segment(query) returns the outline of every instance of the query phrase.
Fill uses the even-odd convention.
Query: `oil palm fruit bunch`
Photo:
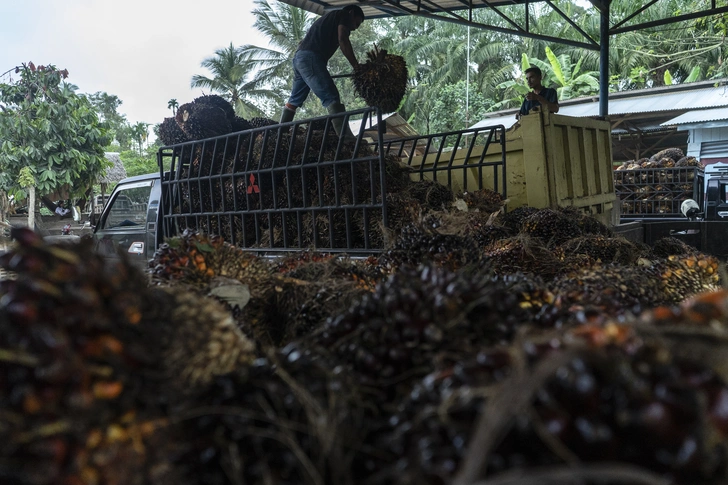
[[[572,219],[585,235],[591,234],[596,235],[600,235],[608,237],[612,236],[613,232],[608,226],[592,215],[586,213],[578,208],[572,206],[558,207],[554,209],[567,217]]]
[[[400,398],[395,409],[369,435],[365,444],[378,452],[365,455],[356,464],[364,469],[357,474],[362,476],[376,472],[381,476],[397,477],[392,480],[382,480],[382,483],[419,484],[451,483],[465,456],[480,412],[488,397],[487,389],[493,389],[510,376],[514,358],[506,346],[491,346],[456,362],[433,362],[429,373],[415,382],[410,393]]]
[[[561,259],[545,246],[540,238],[532,238],[522,234],[513,237],[497,240],[489,244],[482,249],[484,259],[488,262],[496,274],[504,275],[514,273],[522,273],[533,274],[545,278],[550,278],[569,273],[573,266],[590,266],[593,262],[579,258],[574,261],[575,255],[569,255],[565,258]]]
[[[701,253],[682,255],[673,255],[663,259],[653,260],[652,268],[657,272],[661,286],[661,301],[676,304],[699,293],[714,291],[720,289],[720,278],[719,273],[720,263],[717,258]]]
[[[225,242],[220,236],[203,234],[196,231],[185,230],[181,236],[170,238],[158,248],[149,264],[153,279],[158,284],[184,283],[192,286],[203,287],[216,277],[233,279],[248,285],[252,288],[259,286],[259,283],[271,275],[273,268],[272,264],[252,254]]]
[[[710,327],[723,330],[728,328],[728,291],[721,289],[714,291],[704,292],[684,300],[678,306],[667,306],[659,307],[649,312],[645,312],[640,316],[642,321],[648,322],[658,326],[687,326]]]
[[[168,117],[163,120],[159,127],[159,137],[163,144],[168,146],[170,145],[174,145],[188,141],[189,139],[179,126],[173,117]]]
[[[194,395],[172,407],[170,415],[180,417],[181,424],[172,440],[178,440],[185,444],[183,451],[171,458],[171,468],[180,470],[184,478],[177,483],[182,485],[243,483],[256,484],[355,483],[361,477],[352,477],[350,468],[367,428],[362,407],[366,400],[361,388],[351,375],[335,367],[304,346],[293,343],[256,360],[244,375],[235,371],[218,377],[208,386],[195,390]]]
[[[685,255],[697,253],[697,249],[687,244],[676,237],[666,236],[655,241],[652,247],[652,252],[655,257],[666,258],[673,255]]]
[[[213,298],[177,287],[150,288],[149,293],[156,296],[159,305],[147,311],[146,318],[160,322],[169,321],[169,325],[160,326],[156,332],[156,340],[163,362],[161,368],[168,380],[170,387],[182,392],[210,384],[217,377],[234,371],[244,372],[257,356],[255,343],[244,335],[233,318],[231,312],[220,302]]]
[[[211,94],[213,95],[205,95],[198,97],[193,100],[193,104],[200,105],[205,105],[217,108],[223,111],[226,118],[231,124],[235,122],[236,117],[234,109],[232,105],[229,101],[218,95]]]
[[[192,102],[184,104],[179,107],[175,116],[175,120],[180,128],[187,136],[191,140],[199,140],[229,134],[231,131],[231,124],[224,110],[217,106],[209,104]]]
[[[532,238],[540,238],[548,247],[554,247],[567,240],[581,235],[582,231],[574,220],[557,210],[551,209],[541,209],[525,218],[521,224],[521,232]]]
[[[555,280],[551,288],[554,293],[560,295],[565,305],[573,305],[585,307],[595,307],[609,315],[620,315],[626,313],[638,314],[645,310],[661,305],[676,304],[699,293],[717,290],[719,281],[718,271],[719,265],[718,260],[712,257],[700,254],[699,255],[671,256],[665,259],[658,259],[639,265],[628,266],[612,264],[576,271]]]
[[[514,236],[513,231],[507,227],[493,222],[487,213],[471,212],[466,214],[466,225],[465,234],[469,235],[474,238],[481,248],[489,246],[500,240],[509,238]]]
[[[249,130],[253,128],[253,125],[246,119],[239,116],[235,116],[233,121],[231,123],[231,128],[232,132],[236,132]]]
[[[279,123],[274,120],[263,117],[253,117],[248,120],[252,128],[260,128],[275,125]]]
[[[520,277],[501,278],[484,272],[472,271],[454,272],[430,263],[414,268],[403,268],[390,276],[346,312],[329,319],[320,331],[311,335],[311,345],[321,346],[332,353],[332,358],[361,375],[362,382],[385,386],[405,385],[404,375],[410,378],[427,374],[434,361],[463,358],[469,354],[475,355],[484,345],[510,341],[519,325],[530,320],[539,310],[537,300],[552,301],[552,297],[537,280]]]
[[[605,326],[585,326],[569,331],[569,336],[587,344],[545,381],[534,396],[533,408],[549,439],[554,438],[581,462],[606,461],[628,463],[648,469],[672,483],[683,484],[725,482],[728,459],[724,447],[728,437],[725,416],[719,409],[728,389],[727,383],[696,355],[682,356],[662,339],[635,333],[632,327],[612,323]],[[528,442],[521,442],[524,450]]]
[[[157,303],[144,292],[146,277],[129,263],[108,264],[91,250],[90,242],[63,246],[45,244],[38,234],[26,229],[13,229],[14,246],[0,257],[0,267],[15,274],[15,278],[0,280],[0,411],[3,440],[0,444],[0,483],[24,484],[89,483],[107,484],[122,482],[133,483],[134,469],[144,463],[144,448],[164,400],[155,383],[142,377],[160,366],[160,357],[151,340],[141,337],[147,327],[144,318],[145,310]]]
[[[438,182],[430,180],[413,181],[405,188],[405,192],[420,203],[423,208],[427,210],[445,210],[450,207],[454,199],[454,194],[450,188]]]
[[[521,206],[507,212],[499,214],[498,219],[498,223],[507,227],[515,233],[520,232],[523,221],[529,216],[536,213],[540,209],[528,206]]]
[[[692,156],[687,156],[682,158],[677,161],[675,166],[678,167],[686,167],[695,166],[699,167],[702,166],[701,162],[694,157]]]
[[[272,297],[272,307],[277,315],[269,319],[276,322],[279,334],[272,339],[278,347],[286,345],[292,341],[308,335],[319,328],[330,317],[344,312],[364,295],[371,292],[376,284],[374,277],[364,266],[350,260],[337,258],[330,258],[325,260],[311,261],[300,265],[294,269],[287,271],[275,279],[276,290]]]
[[[481,211],[489,214],[502,210],[504,202],[501,194],[490,189],[484,188],[478,190],[465,192],[462,194],[462,198],[466,204],[469,211]]]
[[[596,262],[605,264],[610,263],[615,263],[627,265],[636,263],[640,255],[640,250],[633,242],[621,237],[607,237],[599,235],[586,235],[570,239],[554,248],[554,253],[562,260],[566,259],[568,256],[576,254],[584,254],[588,256]]]
[[[652,161],[661,161],[666,158],[673,160],[673,162],[677,162],[685,156],[683,151],[679,148],[667,148],[656,153],[649,159]]]
[[[380,258],[380,264],[385,267],[398,267],[402,265],[417,265],[422,262],[432,262],[452,270],[456,270],[465,266],[479,265],[482,259],[482,253],[476,241],[471,237],[462,235],[441,224],[438,218],[432,214],[404,227],[397,233],[388,249]]]
[[[407,85],[407,68],[405,60],[402,56],[390,54],[384,49],[379,50],[376,46],[367,53],[367,61],[360,65],[358,69],[354,72],[353,79],[355,90],[364,100],[368,106],[377,107],[385,113],[393,112],[398,108],[405,94]]]

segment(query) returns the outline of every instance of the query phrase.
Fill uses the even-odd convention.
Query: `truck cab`
[[[706,166],[705,171],[704,200],[704,219],[707,221],[728,221],[728,164],[724,163],[717,163]]]
[[[109,259],[118,259],[122,253],[134,264],[141,268],[146,268],[156,249],[158,224],[157,220],[161,195],[160,174],[154,173],[126,178],[117,184],[104,207],[93,233],[94,247],[98,253]]]

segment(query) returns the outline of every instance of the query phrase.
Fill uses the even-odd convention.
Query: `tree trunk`
[[[0,190],[0,221],[4,222],[7,216],[10,206],[7,194],[5,191]]]
[[[28,189],[28,228],[34,231],[35,225],[35,208],[36,204],[35,191],[35,187],[31,185]]]

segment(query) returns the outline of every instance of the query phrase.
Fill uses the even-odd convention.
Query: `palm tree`
[[[168,101],[168,109],[171,109],[173,113],[173,117],[174,116],[176,115],[176,111],[179,106],[179,104],[177,100],[173,98]]]
[[[245,45],[240,48],[241,54],[247,58],[251,68],[257,70],[253,83],[257,86],[267,86],[274,95],[270,99],[276,103],[276,109],[281,106],[289,92],[293,80],[292,60],[299,44],[317,17],[302,9],[280,2],[275,2],[275,6],[271,5],[268,0],[255,0],[256,8],[252,14],[257,18],[253,26],[268,38],[269,48],[252,45]]]
[[[139,154],[141,157],[143,154],[143,146],[146,141],[148,137],[148,123],[138,122],[131,127],[131,134],[133,139],[137,142]]]
[[[202,61],[201,66],[209,70],[214,75],[210,77],[202,75],[193,75],[191,82],[191,88],[204,88],[220,95],[230,101],[239,116],[248,118],[264,115],[263,111],[256,103],[276,96],[270,89],[262,88],[260,82],[256,80],[252,74],[255,68],[254,62],[250,59],[250,54],[242,48],[237,48],[231,43],[228,47],[215,51],[215,55]]]

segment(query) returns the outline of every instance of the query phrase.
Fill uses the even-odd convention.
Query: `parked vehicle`
[[[675,237],[703,252],[717,256],[723,259],[728,259],[728,163],[716,163],[704,167],[668,168],[615,171],[615,187],[622,203],[621,223],[638,223],[644,233],[644,241],[650,244],[660,238],[668,236]]]
[[[181,234],[186,229],[221,235],[228,243],[269,255],[312,248],[333,253],[368,256],[383,250],[382,226],[388,227],[385,156],[395,156],[410,167],[413,180],[435,180],[458,192],[488,188],[501,193],[511,204],[538,207],[565,205],[576,206],[612,225],[617,233],[649,244],[666,235],[679,238],[705,252],[725,257],[724,241],[728,240],[726,193],[728,170],[721,164],[704,171],[695,167],[655,172],[633,172],[630,192],[643,195],[646,190],[653,196],[648,203],[637,197],[637,208],[617,220],[613,206],[618,204],[612,177],[610,153],[584,147],[608,146],[609,123],[546,114],[525,121],[523,134],[497,126],[389,140],[384,140],[380,113],[368,108],[339,116],[379,116],[377,140],[365,147],[362,127],[353,150],[321,126],[330,124],[330,117],[267,126],[233,134],[166,147],[158,151],[158,161],[164,172],[128,178],[118,183],[103,210],[94,233],[98,252],[114,258],[121,252],[143,267],[166,238]],[[681,189],[679,195],[667,186],[668,179]],[[412,146],[423,147],[420,154],[405,148]],[[584,143],[565,143],[573,138]]]
[[[382,227],[387,227],[385,153],[401,156],[407,147],[420,146],[438,156],[456,152],[445,147],[463,145],[465,150],[480,146],[480,156],[456,167],[445,162],[433,168],[422,164],[412,169],[412,178],[433,179],[449,185],[456,170],[472,170],[474,174],[499,171],[497,189],[504,192],[505,140],[503,126],[472,129],[442,134],[383,141],[385,126],[378,111],[370,108],[342,114],[263,127],[210,139],[189,142],[159,149],[158,161],[165,174],[156,173],[127,178],[117,184],[101,214],[94,232],[97,250],[111,259],[122,252],[143,267],[166,238],[180,234],[186,229],[221,235],[227,241],[237,246],[268,254],[288,252],[314,247],[322,251],[355,255],[370,255],[383,249]],[[353,146],[338,137],[330,128],[332,117],[377,117],[378,139],[368,145],[365,141],[363,122]],[[498,159],[485,161],[486,149],[492,145]],[[482,178],[465,186],[468,191],[484,187]]]

